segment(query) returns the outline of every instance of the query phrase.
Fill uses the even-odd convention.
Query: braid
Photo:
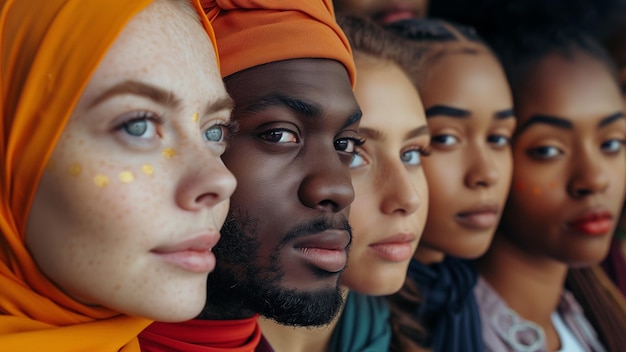
[[[399,37],[390,32],[383,29],[380,25],[369,19],[353,16],[339,16],[337,21],[347,37],[354,52],[355,61],[360,61],[360,59],[369,59],[368,62],[392,62],[399,66],[411,80],[414,84],[418,83],[415,80],[418,75],[419,65],[421,58],[424,54],[424,50],[410,41]]]
[[[448,53],[454,52],[468,54],[477,54],[483,49],[491,53],[490,49],[473,28],[471,27],[437,19],[409,19],[392,23],[385,26],[386,29],[405,39],[415,43],[423,51],[418,66],[421,68],[420,75],[415,77],[416,87],[420,90],[424,88],[426,76],[421,73],[429,71],[426,68],[438,59]]]
[[[608,352],[614,352],[623,351],[626,341],[626,303],[621,293],[609,279],[598,265],[590,267],[570,269],[567,276],[566,285],[584,309],[585,315],[596,330],[602,343],[606,347]]]

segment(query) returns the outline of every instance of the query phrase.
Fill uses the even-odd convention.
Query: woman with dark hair
[[[407,20],[388,25],[389,29],[419,45],[424,51],[420,61],[420,70],[416,77],[418,88],[423,101],[431,135],[431,155],[423,162],[429,184],[430,200],[428,217],[422,240],[410,265],[405,287],[390,299],[395,314],[392,318],[399,332],[395,350],[407,350],[407,338],[420,346],[439,351],[483,351],[479,316],[473,294],[473,288],[477,280],[477,273],[469,260],[477,258],[487,250],[497,226],[509,187],[512,162],[509,143],[515,124],[512,108],[512,100],[504,72],[495,56],[471,28],[439,20]],[[424,326],[423,332],[402,323],[412,320]]]
[[[513,182],[501,223],[490,250],[478,262],[481,278],[475,291],[481,314],[486,351],[549,351],[556,350],[579,351],[621,351],[625,345],[626,307],[616,290],[597,265],[606,256],[623,202],[626,173],[626,156],[624,150],[626,131],[622,100],[613,65],[604,50],[580,29],[561,26],[541,27],[517,27],[507,33],[503,32],[493,37],[491,42],[502,61],[512,87],[518,124],[513,144],[514,165]]]

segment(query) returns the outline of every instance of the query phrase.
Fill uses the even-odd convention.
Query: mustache
[[[283,238],[280,243],[281,246],[294,239],[319,233],[328,230],[336,230],[347,231],[350,236],[350,242],[352,239],[352,228],[347,219],[334,220],[326,218],[321,218],[302,223],[295,226],[290,230],[286,234]]]

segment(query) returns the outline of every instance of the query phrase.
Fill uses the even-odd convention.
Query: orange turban
[[[0,85],[0,106],[2,117],[0,128],[0,188],[0,348],[4,351],[139,351],[136,335],[151,322],[146,319],[126,316],[103,307],[86,306],[67,296],[42,274],[24,244],[24,231],[31,203],[44,167],[82,92],[99,63],[128,21],[147,6],[152,0],[0,0]],[[214,42],[212,30],[198,0],[191,0],[194,5],[210,38]]]
[[[215,30],[220,55],[222,76],[225,77],[237,72],[259,65],[282,60],[300,58],[320,58],[337,60],[344,65],[354,86],[356,71],[349,43],[335,20],[332,4],[330,0],[202,0],[202,4]]]

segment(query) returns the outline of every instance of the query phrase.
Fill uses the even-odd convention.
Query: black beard
[[[221,232],[221,239],[213,250],[217,260],[216,269],[208,276],[207,303],[199,318],[208,320],[217,319],[238,319],[250,317],[256,313],[284,325],[297,326],[321,326],[330,323],[339,311],[343,303],[343,299],[338,283],[333,287],[312,292],[284,288],[280,286],[284,273],[277,257],[281,247],[275,248],[270,256],[269,265],[265,267],[256,267],[259,244],[255,230],[256,222],[232,206]],[[306,225],[306,229],[330,226],[322,221]],[[322,277],[331,274],[319,271],[317,275]],[[286,239],[299,235],[298,233],[285,235]],[[347,222],[341,225],[349,230]]]

